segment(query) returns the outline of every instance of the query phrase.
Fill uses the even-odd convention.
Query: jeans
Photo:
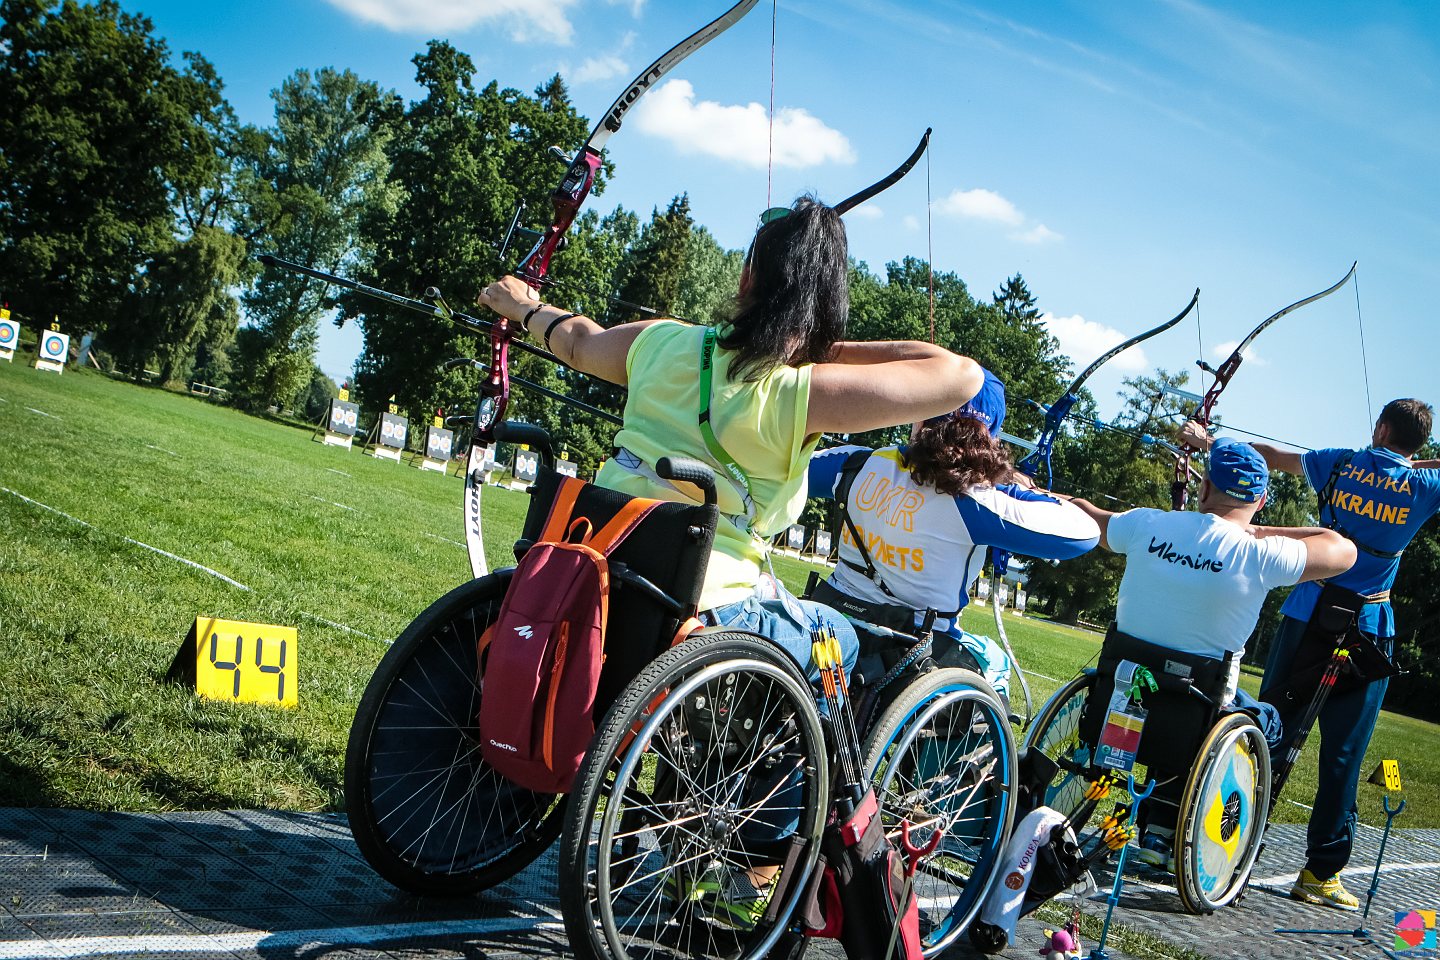
[[[779,588],[766,589],[761,587],[750,598],[712,610],[710,616],[717,625],[761,635],[786,651],[802,668],[813,685],[819,685],[820,673],[812,658],[810,632],[821,627],[831,628],[839,642],[846,676],[853,670],[859,651],[859,642],[853,626],[840,614],[821,604],[796,598]],[[765,846],[787,838],[798,828],[803,789],[799,771],[784,775],[785,782],[777,788],[775,780],[759,776],[748,792],[752,798],[767,798],[740,833],[745,844]],[[817,692],[817,705],[823,715],[829,712]],[[815,785],[827,792],[829,784]]]
[[[1317,720],[1320,735],[1318,785],[1307,833],[1307,867],[1320,881],[1334,876],[1349,862],[1358,816],[1356,796],[1365,756],[1389,682],[1383,679],[1345,693],[1329,695]],[[1285,616],[1273,639],[1260,694],[1285,682],[1308,623]],[[1308,702],[1284,706],[1279,712],[1284,726],[1284,736],[1277,752],[1287,751],[1302,731],[1298,727]],[[1373,638],[1382,650],[1389,652],[1391,638]]]

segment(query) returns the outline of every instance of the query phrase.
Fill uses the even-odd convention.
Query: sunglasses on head
[[[787,207],[772,207],[762,212],[759,216],[759,222],[757,228],[762,227],[783,218],[793,212],[791,208]]]

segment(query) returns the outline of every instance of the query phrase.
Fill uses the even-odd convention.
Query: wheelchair
[[[1137,783],[1153,777],[1158,787],[1140,809],[1142,823],[1153,819],[1157,808],[1171,807],[1175,814],[1175,884],[1185,911],[1207,915],[1242,896],[1262,843],[1270,803],[1271,759],[1263,733],[1252,715],[1243,711],[1225,712],[1219,707],[1236,654],[1218,660],[1172,650],[1121,634],[1112,623],[1104,641],[1096,669],[1085,671],[1054,694],[1038,713],[1025,738],[1022,756],[1037,752],[1054,763],[1036,765],[1054,776],[1036,786],[1034,801],[1066,814],[1080,807],[1086,787],[1101,776],[1099,741],[1119,665],[1124,660],[1147,667],[1159,687],[1142,698],[1148,713],[1135,755]]]
[[[565,927],[580,957],[764,957],[778,946],[792,948],[831,804],[832,749],[829,725],[801,668],[784,650],[757,636],[716,627],[698,629],[677,643],[696,607],[717,520],[713,474],[694,461],[659,461],[656,473],[694,483],[705,492],[705,504],[662,503],[612,555],[609,625],[596,709],[598,731],[569,795],[524,791],[497,774],[481,757],[478,718],[484,683],[478,642],[497,615],[513,570],[501,570],[452,590],[416,618],[383,659],[361,699],[347,747],[345,789],[352,830],[362,855],[391,884],[419,894],[464,895],[493,887],[522,870],[561,837],[558,884]],[[932,670],[894,682],[863,736],[866,769],[880,786],[883,823],[898,837],[905,821],[922,844],[938,829],[944,837],[915,877],[925,916],[927,954],[941,951],[958,937],[994,879],[997,856],[1013,817],[1016,753],[1004,710],[980,678],[959,670]],[[540,450],[542,463],[516,553],[520,557],[542,527],[560,481],[543,431],[507,423],[501,438]],[[717,911],[723,886],[764,870],[774,879],[762,913],[741,923]],[[601,525],[630,498],[590,484],[581,493],[575,513]]]

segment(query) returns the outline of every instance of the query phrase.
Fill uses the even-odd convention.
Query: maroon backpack
[[[607,557],[661,501],[633,498],[597,533],[586,517],[571,519],[583,481],[565,477],[538,541],[525,553],[514,572],[496,621],[480,640],[482,696],[479,717],[482,756],[503,776],[525,789],[543,793],[568,793],[595,730],[594,710],[604,653],[610,581]]]

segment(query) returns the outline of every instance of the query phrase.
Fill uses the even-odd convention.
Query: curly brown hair
[[[958,495],[976,485],[1001,483],[1010,479],[1013,473],[1012,464],[999,441],[990,436],[984,424],[971,417],[956,416],[924,422],[904,452],[906,464],[916,484],[932,486],[943,495]]]

